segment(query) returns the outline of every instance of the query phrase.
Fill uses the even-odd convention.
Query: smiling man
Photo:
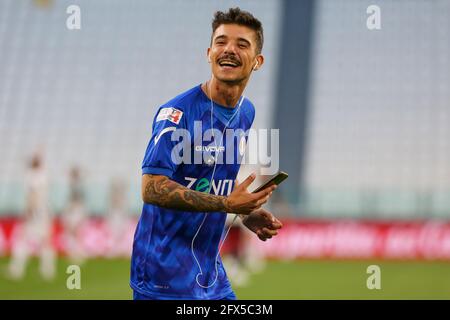
[[[240,184],[235,180],[240,166],[238,158],[243,156],[242,141],[245,137],[223,135],[226,130],[237,130],[248,132],[253,122],[255,114],[254,105],[242,95],[252,72],[262,67],[265,59],[261,53],[263,45],[263,29],[260,21],[247,12],[235,7],[227,12],[216,12],[212,24],[211,44],[207,51],[207,56],[212,72],[211,79],[179,95],[159,108],[153,122],[153,131],[142,165],[142,190],[143,210],[135,233],[131,265],[131,285],[135,299],[236,299],[220,259],[220,244],[228,232],[224,228],[227,213],[239,214],[244,225],[264,241],[275,236],[282,225],[271,213],[262,208],[276,187],[272,186],[257,193],[250,193],[247,189],[256,177],[254,173]],[[203,162],[189,161],[174,161],[173,152],[179,142],[172,137],[179,130],[194,136],[199,129],[202,136],[210,137],[209,141],[195,141],[188,143],[189,159],[195,158],[195,153],[202,153]],[[231,163],[218,161],[225,158],[236,160]]]

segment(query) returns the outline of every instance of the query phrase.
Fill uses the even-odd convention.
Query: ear
[[[260,69],[264,63],[264,56],[262,54],[258,54],[255,59],[256,60],[254,65],[253,70],[255,71]]]
[[[210,52],[211,52],[211,48],[208,48],[207,51],[207,55],[208,63],[211,63]]]

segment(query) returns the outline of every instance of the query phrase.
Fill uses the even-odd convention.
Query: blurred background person
[[[227,272],[233,280],[233,284],[238,287],[244,287],[248,285],[252,274],[263,272],[266,265],[264,257],[258,249],[260,247],[255,246],[252,238],[254,235],[243,225],[242,221],[237,219],[233,223],[233,215],[227,215],[226,228],[228,228],[232,222],[232,225],[230,231],[230,238],[227,245],[228,250],[226,255],[224,255],[223,262],[225,264]]]
[[[109,238],[110,242],[110,248],[107,253],[107,256],[112,257],[118,257],[122,252],[122,244],[127,226],[127,210],[126,203],[127,185],[122,179],[116,178],[111,183],[109,196],[110,200],[110,204],[107,216],[107,220],[106,222],[110,236]]]
[[[79,235],[79,230],[86,218],[85,196],[84,191],[84,186],[81,172],[77,165],[71,168],[69,175],[69,199],[67,207],[63,212],[62,217],[62,221],[64,232],[64,236],[63,236],[66,248],[66,254],[71,260],[77,263],[81,263],[84,261],[85,257]]]
[[[51,240],[52,238],[52,217],[48,205],[48,179],[42,154],[38,151],[32,157],[28,166],[28,171],[26,177],[26,203],[25,216],[22,224],[18,231],[16,242],[12,249],[12,254],[9,266],[9,274],[12,279],[21,279],[24,275],[28,259],[35,249],[40,258],[40,273],[43,278],[50,281],[55,275],[55,255]]]

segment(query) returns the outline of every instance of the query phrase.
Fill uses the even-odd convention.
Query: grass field
[[[398,262],[376,261],[309,261],[269,262],[266,268],[263,272],[251,276],[248,286],[241,288],[234,288],[239,299],[450,299],[450,263],[442,262]],[[5,272],[8,260],[0,257],[0,299],[131,299],[131,291],[128,285],[129,275],[129,261],[121,259],[110,260],[98,259],[86,261],[81,267],[81,290],[67,290],[66,285],[66,269],[69,264],[67,260],[58,260],[58,276],[54,281],[46,282],[38,277],[38,260],[32,260],[28,267],[26,277],[19,282],[10,280],[5,277]],[[381,267],[381,290],[369,290],[366,286],[367,275],[366,270],[370,264],[375,264]]]

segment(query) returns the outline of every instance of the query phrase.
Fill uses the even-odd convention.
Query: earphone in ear
[[[256,61],[256,63],[253,68],[254,72],[255,71],[258,65],[258,61]]]

